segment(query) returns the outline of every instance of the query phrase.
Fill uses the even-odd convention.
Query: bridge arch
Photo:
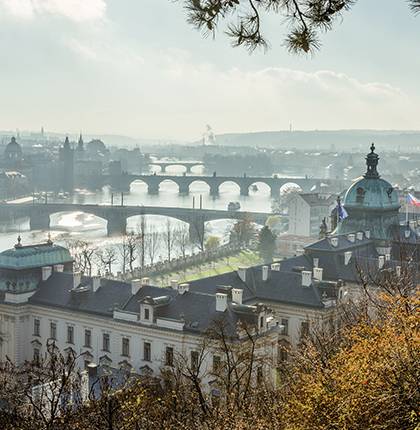
[[[218,192],[220,193],[224,193],[229,191],[233,191],[233,187],[236,191],[236,192],[241,193],[241,185],[237,181],[229,179],[230,180],[224,180],[218,184]]]
[[[280,196],[283,196],[289,193],[296,192],[302,192],[303,190],[303,188],[298,184],[292,180],[291,181],[285,182],[280,188],[279,192]]]
[[[275,191],[272,187],[271,185],[264,181],[255,180],[254,182],[250,183],[248,187],[249,193],[256,193],[256,192],[260,193],[264,195],[274,195]],[[254,191],[254,185],[257,189],[257,191]]]
[[[206,179],[194,179],[191,183],[190,181],[189,188],[190,192],[201,192],[205,193],[210,192],[211,187]]]
[[[149,186],[148,182],[143,179],[139,178],[136,178],[132,180],[129,185],[129,191],[131,192],[135,189],[137,189],[139,191],[147,191],[149,187]]]
[[[57,228],[65,230],[70,230],[81,231],[86,230],[107,229],[107,219],[98,215],[94,212],[83,210],[84,211],[76,210],[78,211],[65,210],[63,211],[57,211],[49,213],[49,226],[53,228]]]

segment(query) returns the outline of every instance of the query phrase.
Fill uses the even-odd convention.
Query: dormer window
[[[147,308],[145,308],[144,311],[144,318],[145,320],[149,320],[150,318],[150,310]]]

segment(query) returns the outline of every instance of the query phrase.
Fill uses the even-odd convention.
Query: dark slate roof
[[[283,271],[274,271],[269,269],[268,281],[262,281],[262,266],[256,266],[247,269],[245,284],[235,271],[190,282],[190,290],[195,291],[206,292],[210,294],[216,294],[219,285],[228,285],[234,288],[243,289],[243,303],[255,303],[261,301],[267,301],[314,308],[323,308],[321,293],[321,285],[315,285],[315,283],[309,287],[302,287],[301,272]]]
[[[114,307],[122,308],[131,297],[131,285],[126,283],[113,280],[102,279],[100,288],[94,293],[91,288],[79,289],[79,292],[72,292],[73,286],[73,273],[54,272],[47,280],[40,283],[36,292],[29,300],[30,303],[69,309],[72,310],[112,316]],[[92,286],[92,278],[83,277],[81,285]]]
[[[201,332],[209,328],[214,320],[223,319],[228,323],[227,327],[231,334],[235,333],[236,322],[240,321],[255,321],[256,314],[250,308],[248,313],[241,312],[229,303],[226,312],[217,312],[215,294],[210,294],[188,291],[182,294],[171,288],[162,288],[151,286],[142,286],[136,294],[132,296],[131,284],[113,280],[102,279],[100,288],[95,292],[92,291],[92,279],[88,277],[83,277],[80,285],[74,290],[73,285],[73,273],[55,272],[47,280],[40,283],[37,290],[29,300],[31,304],[60,308],[72,311],[83,312],[112,317],[114,309],[135,313],[139,312],[140,302],[147,302],[154,306],[154,317],[185,321],[185,329],[194,332]]]
[[[365,247],[371,245],[373,248],[373,242],[371,239],[367,239],[364,234],[362,240],[355,239],[354,243],[348,240],[347,234],[342,235],[332,236],[338,238],[338,244],[336,247],[331,244],[331,238],[324,238],[305,247],[304,249],[310,251],[314,250],[319,251],[330,251],[335,252],[348,250],[352,250],[358,248]]]

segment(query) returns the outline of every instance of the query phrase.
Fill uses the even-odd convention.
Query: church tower
[[[61,187],[63,191],[67,192],[72,193],[74,189],[74,151],[70,144],[68,137],[66,137],[64,144],[62,148],[60,148],[61,182]]]

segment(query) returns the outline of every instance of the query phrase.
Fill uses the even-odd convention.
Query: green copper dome
[[[379,157],[375,152],[375,147],[372,143],[371,151],[366,158],[367,170],[365,175],[352,184],[346,193],[344,198],[343,205],[346,210],[348,217],[339,222],[336,233],[343,234],[369,230],[372,238],[381,241],[390,241],[395,233],[396,227],[399,227],[399,221],[398,214],[400,206],[397,192],[393,188],[390,183],[385,180],[380,178],[377,168]]]
[[[390,183],[383,179],[381,179],[377,170],[377,166],[379,158],[378,155],[374,153],[375,148],[372,143],[371,149],[371,153],[367,155],[366,159],[368,168],[366,174],[361,178],[351,185],[346,194],[343,203],[346,208],[375,209],[399,209],[399,201],[397,192],[393,188]]]

